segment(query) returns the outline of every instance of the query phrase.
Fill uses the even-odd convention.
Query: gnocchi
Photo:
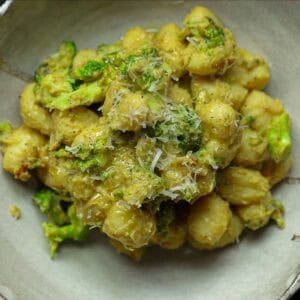
[[[93,228],[107,236],[112,246],[119,252],[139,261],[150,246],[155,245],[165,249],[178,249],[188,243],[197,250],[211,250],[221,248],[238,242],[245,228],[256,231],[273,220],[280,228],[284,227],[284,208],[281,202],[273,199],[271,188],[286,178],[292,165],[291,120],[281,100],[272,98],[264,90],[270,80],[270,68],[264,58],[238,46],[233,33],[211,10],[199,6],[192,9],[185,18],[182,25],[167,23],[158,28],[132,27],[120,39],[110,44],[101,44],[95,49],[90,48],[79,50],[72,41],[63,42],[56,53],[45,59],[36,70],[33,80],[24,89],[20,101],[23,124],[15,129],[6,121],[0,124],[0,140],[3,157],[3,168],[18,180],[28,181],[34,173],[44,186],[34,197],[35,203],[50,221],[43,224],[44,233],[49,241],[52,258],[64,240],[83,241]]]

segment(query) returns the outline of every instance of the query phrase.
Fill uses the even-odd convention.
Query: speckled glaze
[[[7,119],[16,125],[20,123],[19,110],[19,96],[41,59],[53,52],[62,40],[73,39],[79,47],[94,47],[103,42],[112,42],[123,34],[130,27],[137,25],[152,27],[168,22],[180,22],[192,6],[203,4],[214,10],[234,32],[240,45],[263,55],[271,66],[272,80],[267,90],[272,96],[281,98],[293,121],[293,131],[295,163],[289,178],[276,188],[275,195],[284,201],[286,208],[286,230],[279,230],[273,225],[258,232],[244,235],[240,244],[218,251],[207,253],[196,252],[188,248],[177,251],[165,251],[154,248],[149,250],[141,263],[137,264],[116,253],[101,234],[97,234],[85,245],[66,244],[60,251],[55,261],[50,260],[48,245],[43,235],[41,225],[43,218],[31,201],[34,183],[24,185],[16,181],[9,175],[0,170],[0,299],[49,300],[144,299],[181,299],[264,300],[285,299],[299,286],[300,258],[300,242],[290,240],[294,234],[300,234],[300,165],[298,157],[300,150],[300,31],[299,20],[300,2],[292,1],[136,1],[71,1],[15,0],[4,16],[0,16],[0,120]],[[8,206],[13,203],[22,209],[22,219],[16,222],[8,213]]]

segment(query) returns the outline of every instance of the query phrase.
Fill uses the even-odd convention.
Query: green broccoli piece
[[[65,95],[73,91],[74,78],[73,80],[66,71],[58,71],[44,76],[39,85],[36,85],[35,91],[37,99],[40,102],[46,107],[55,99],[62,95]]]
[[[104,62],[100,62],[95,60],[89,60],[88,62],[78,69],[77,68],[74,72],[75,77],[81,80],[88,81],[94,80],[100,77],[106,65]]]
[[[177,186],[178,190],[173,189],[174,192],[177,192],[182,195],[181,196],[182,199],[190,203],[194,202],[199,196],[199,189],[196,180],[186,179],[178,188]]]
[[[203,35],[207,48],[214,48],[220,46],[224,46],[225,42],[225,37],[223,28],[220,27],[216,25],[212,19],[208,18],[209,25],[203,30]]]
[[[95,155],[90,155],[90,156],[84,159],[76,159],[73,163],[73,168],[76,169],[80,170],[82,172],[91,172],[100,170],[106,165],[108,161],[107,156],[105,153],[99,153]]]
[[[49,218],[51,220],[56,224],[59,225],[63,225],[69,222],[69,219],[67,215],[64,211],[61,206],[61,200],[62,200],[58,193],[48,188],[44,188],[40,190],[33,196],[33,199],[35,203],[40,209],[42,213],[46,214]]]
[[[73,59],[75,57],[77,50],[75,43],[72,41],[64,41],[60,46],[57,53],[56,53],[52,55],[43,62],[40,65],[36,71],[34,77],[35,82],[40,83],[43,78],[48,74],[61,70],[64,70],[72,67]]]
[[[70,222],[70,224],[59,227],[51,223],[45,222],[43,225],[44,232],[49,242],[51,251],[51,258],[54,258],[59,246],[63,241],[67,240],[82,241],[86,239],[89,231],[87,226],[82,225],[79,218],[77,217],[75,207],[76,206],[72,205],[68,209],[68,215]]]
[[[0,124],[0,142],[3,142],[7,137],[8,136],[10,135],[13,129],[9,122],[5,120],[1,123]]]
[[[94,103],[103,101],[108,87],[112,81],[114,81],[120,72],[116,67],[112,65],[108,59],[105,62],[103,58],[103,61],[90,60],[83,66],[75,71],[77,79],[76,80],[70,76],[70,69],[66,68],[52,68],[50,74],[45,73],[40,79],[38,84],[35,87],[35,93],[38,100],[43,106],[51,110],[56,109],[61,110],[65,110],[84,105],[88,106]],[[83,81],[95,80],[95,79],[99,78],[97,81],[84,83]]]
[[[100,102],[104,100],[107,90],[109,86],[116,78],[119,72],[113,67],[108,65],[103,71],[101,78],[96,81],[88,83],[84,83],[80,85],[77,89],[69,93],[64,94],[58,97],[52,98],[52,102],[48,104],[47,108],[52,109],[65,110],[79,106],[83,105],[88,106],[94,103]]]
[[[270,128],[268,129],[267,136],[268,144],[271,156],[274,161],[277,162],[284,160],[291,151],[291,140],[290,129],[291,129],[289,116],[286,112],[278,116],[273,118],[271,124]]]
[[[78,89],[75,90],[68,93],[63,93],[56,97],[43,98],[42,103],[46,108],[51,109],[65,110],[79,106],[83,105],[87,106],[100,101],[104,98],[106,89],[102,86],[97,83],[99,82],[94,82],[90,83],[85,83],[80,85]]]
[[[182,105],[177,106],[169,107],[169,109],[165,111],[162,121],[157,122],[154,128],[154,136],[162,142],[169,143],[169,142],[177,144],[186,152],[191,151],[198,151],[201,145],[202,135],[202,130],[199,118],[195,112],[189,108]]]
[[[114,67],[115,69],[120,65],[123,60],[120,54],[120,47],[113,45],[103,45],[98,48],[98,58],[87,61],[84,65],[74,71],[74,76],[81,80],[87,81],[91,81],[95,80],[99,78],[103,75],[104,70],[110,67]]]
[[[120,67],[122,73],[127,76],[143,90],[150,92],[154,92],[161,91],[166,89],[172,72],[171,68],[167,64],[163,62],[162,58],[158,55],[158,50],[154,48],[147,48],[127,57]]]

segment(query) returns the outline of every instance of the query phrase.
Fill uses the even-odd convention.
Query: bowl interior
[[[292,118],[295,162],[289,178],[274,190],[276,197],[283,200],[286,207],[286,230],[279,230],[273,225],[255,233],[243,235],[241,244],[210,253],[200,253],[187,248],[177,251],[165,251],[154,248],[149,249],[143,261],[139,265],[116,253],[101,234],[96,234],[88,244],[78,245],[68,244],[63,247],[54,261],[50,260],[48,245],[43,236],[41,225],[43,218],[31,201],[34,183],[24,185],[16,181],[9,175],[0,170],[0,293],[8,299],[177,299],[254,299],[279,299],[299,271],[300,253],[300,244],[291,240],[292,235],[300,232],[300,165],[296,154],[300,152],[300,106],[299,102],[300,88],[300,47],[299,38],[300,34],[299,19],[300,2],[288,1],[201,1],[201,5],[207,6],[215,11],[234,32],[240,46],[263,55],[271,66],[272,79],[267,91],[274,97],[282,99]],[[20,123],[19,110],[19,95],[38,64],[44,57],[53,52],[62,40],[73,39],[80,48],[96,47],[99,43],[116,41],[130,27],[137,26],[156,27],[164,23],[173,22],[180,24],[191,7],[199,5],[199,1],[71,1],[27,1],[14,1],[5,16],[0,18],[0,120],[7,119],[16,125]],[[11,202],[22,208],[23,216],[20,221],[14,221],[8,213],[8,206]]]

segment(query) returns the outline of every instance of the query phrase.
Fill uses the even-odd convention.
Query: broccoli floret
[[[279,116],[273,118],[269,129],[267,133],[268,144],[272,159],[273,158],[277,162],[284,160],[291,151],[291,144],[290,125],[290,121],[289,117],[287,113],[284,113]]]
[[[33,196],[33,199],[36,205],[40,208],[41,212],[47,215],[51,221],[58,225],[63,225],[69,222],[69,219],[67,215],[64,211],[61,206],[61,200],[62,200],[58,193],[48,188],[44,188],[39,191]]]
[[[113,58],[109,58],[108,55],[101,61],[91,60],[75,71],[76,80],[70,76],[70,70],[72,63],[67,66],[66,60],[63,60],[64,66],[56,67],[54,66],[51,70],[43,71],[43,76],[39,76],[38,83],[35,87],[35,93],[38,101],[45,107],[51,110],[54,109],[65,110],[79,106],[84,105],[88,106],[94,103],[100,102],[104,99],[107,89],[111,82],[115,80],[120,71],[112,64]],[[66,48],[65,51],[62,50],[49,59],[54,65],[53,58],[57,59],[67,53]],[[83,82],[88,81],[95,80],[99,79],[94,82]]]
[[[62,96],[57,99],[53,104],[51,108],[62,110],[64,110],[72,108],[83,105],[88,106],[94,103],[102,102],[105,97],[107,89],[111,83],[117,78],[118,72],[114,67],[108,65],[103,71],[102,75],[100,79],[94,82],[81,84],[78,89],[68,94]]]
[[[53,101],[54,102],[58,97],[63,96],[73,91],[73,87],[74,81],[65,71],[58,71],[47,75],[42,78],[39,85],[36,85],[35,91],[37,99],[41,104],[50,109]]]
[[[224,46],[225,42],[224,30],[220,27],[215,24],[212,19],[208,18],[208,22],[209,22],[208,26],[203,30],[203,36],[205,40],[206,45],[208,48],[212,48],[220,46]]]
[[[80,151],[78,154],[72,154],[73,150],[77,147],[67,147],[68,150],[60,149],[54,153],[56,158],[61,158],[65,159],[64,164],[67,168],[71,169],[78,170],[84,173],[86,172],[88,173],[92,172],[97,174],[102,171],[103,167],[106,166],[109,160],[108,154],[106,149],[104,148],[100,151],[94,151],[93,149]],[[84,151],[87,155],[81,155]]]
[[[94,80],[100,77],[106,65],[104,62],[100,62],[95,60],[89,60],[87,63],[80,68],[76,70],[75,71],[75,75],[77,79],[88,81]]]
[[[202,131],[199,117],[197,115],[194,111],[189,108],[182,105],[170,107],[164,114],[163,120],[158,122],[157,123],[154,128],[154,136],[162,142],[169,142],[178,144],[184,151],[195,151],[199,150],[201,144],[202,136]]]
[[[76,211],[74,205],[71,205],[68,209],[68,215],[70,222],[70,224],[59,227],[51,223],[45,222],[43,225],[44,232],[50,244],[51,252],[51,257],[54,258],[59,246],[62,242],[66,240],[81,241],[85,240],[87,237],[89,232],[88,227],[81,224],[79,219],[76,214]]]
[[[165,63],[159,55],[157,49],[153,48],[147,48],[127,57],[120,67],[121,71],[124,75],[128,75],[131,80],[138,85],[141,89],[146,91],[153,92],[162,91],[166,89],[168,85],[172,71],[170,67]]]
[[[277,225],[280,229],[283,229],[285,226],[285,224],[283,216],[284,210],[284,206],[281,201],[277,200],[272,200],[272,204],[274,208],[274,211],[271,216],[271,219],[274,220]]]
[[[43,62],[40,65],[36,71],[34,77],[35,82],[40,83],[43,78],[48,74],[55,72],[59,70],[64,70],[72,67],[73,59],[75,57],[77,50],[75,43],[72,41],[64,41],[60,46],[57,53],[56,53],[48,58]]]
[[[4,122],[0,123],[0,142],[3,142],[7,137],[8,136],[10,135],[13,129],[9,122],[7,121],[2,121]]]
[[[79,88],[74,91],[68,93],[64,93],[56,97],[43,98],[42,104],[49,109],[65,110],[76,107],[81,105],[85,105],[87,106],[93,103],[99,102],[104,98],[105,94],[106,88],[96,82],[86,83],[79,86]]]

